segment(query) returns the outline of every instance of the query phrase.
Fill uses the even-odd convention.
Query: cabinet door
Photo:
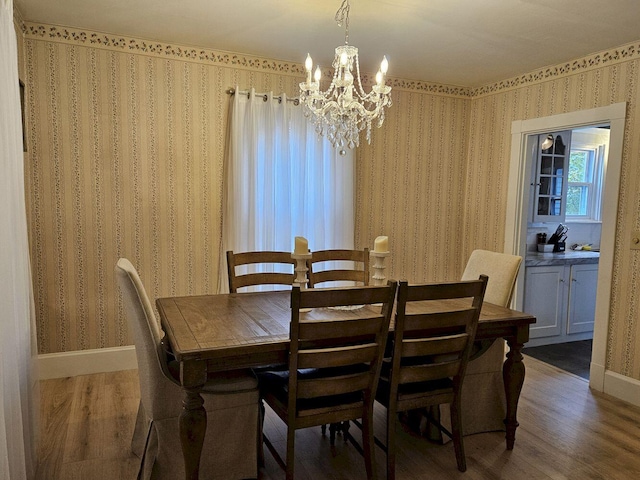
[[[578,264],[572,266],[570,271],[569,300],[567,329],[567,333],[570,334],[593,331],[595,314],[595,305],[597,286],[598,264]]]
[[[533,222],[563,222],[565,218],[566,199],[569,162],[571,131],[562,131],[538,136],[536,163],[536,173],[534,181],[534,191]]]
[[[566,291],[565,266],[542,266],[538,267],[527,267],[525,273],[525,286],[524,311],[533,314],[536,318],[536,323],[530,326],[530,338],[535,338],[562,335],[564,320],[566,316]]]

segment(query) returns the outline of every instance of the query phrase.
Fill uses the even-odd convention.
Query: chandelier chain
[[[349,29],[349,15],[350,7],[349,0],[343,0],[342,4],[337,11],[335,16],[335,20],[338,26],[342,27],[344,23],[345,29],[345,45],[348,45]]]

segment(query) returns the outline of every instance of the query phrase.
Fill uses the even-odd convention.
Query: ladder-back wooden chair
[[[446,403],[451,404],[452,431],[442,430],[453,439],[458,469],[465,472],[466,466],[461,429],[460,406],[460,394],[467,364],[475,336],[487,281],[487,276],[481,276],[479,280],[461,282],[410,286],[405,280],[399,283],[393,338],[392,356],[384,361],[376,399],[387,408],[387,433],[386,437],[387,465],[387,479],[394,479],[396,458],[395,432],[397,413]]]
[[[343,281],[354,282],[359,285],[369,285],[370,273],[370,266],[369,249],[365,248],[362,250],[348,250],[344,249],[322,250],[312,252],[312,257],[309,263],[309,287],[313,288],[327,282],[339,282]],[[337,268],[331,268],[325,262],[338,262]],[[344,268],[344,262],[353,262],[353,268]]]
[[[263,285],[278,285],[291,287],[294,281],[294,275],[295,261],[291,257],[291,252],[271,251],[262,251],[235,253],[232,251],[226,251],[229,286],[230,293],[237,293],[240,288]],[[261,265],[268,266],[275,271],[263,271],[243,273],[238,274],[237,270],[242,268],[249,269]],[[280,270],[290,270],[290,272],[277,271]]]
[[[396,289],[396,282],[388,282],[387,286],[352,287],[302,290],[298,287],[293,288],[291,296],[290,350],[288,371],[259,372],[258,377],[262,397],[287,426],[286,464],[280,457],[269,440],[264,436],[265,444],[285,471],[287,480],[294,479],[294,459],[295,433],[297,429],[362,418],[364,454],[367,478],[375,478],[373,423],[373,405]],[[355,310],[331,310],[325,307],[338,307],[381,304],[381,308],[372,306]],[[302,313],[301,309],[313,309]]]

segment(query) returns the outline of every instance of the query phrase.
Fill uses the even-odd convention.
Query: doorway
[[[599,391],[604,391],[604,387],[608,323],[608,315],[610,303],[613,256],[622,153],[626,104],[623,102],[604,107],[527,120],[513,121],[512,126],[511,159],[510,163],[504,252],[526,256],[527,216],[529,205],[531,164],[526,155],[526,140],[528,135],[543,133],[550,130],[572,129],[591,125],[610,124],[610,144],[608,160],[606,167],[602,207],[602,233],[596,301],[596,310],[593,340],[593,348],[590,369],[590,387]],[[514,294],[515,307],[522,310],[524,294],[524,269],[520,270]]]

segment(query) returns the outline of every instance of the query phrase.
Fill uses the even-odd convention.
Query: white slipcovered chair
[[[179,479],[185,477],[179,430],[179,416],[182,410],[183,391],[179,385],[177,362],[173,361],[163,342],[164,332],[156,318],[151,304],[135,268],[127,259],[122,258],[117,262],[116,275],[123,297],[126,315],[134,336],[140,383],[141,398],[132,441],[132,451],[141,458],[138,479]],[[256,378],[248,372],[243,371],[212,378],[204,385],[202,392],[207,413],[207,427],[200,465],[200,479],[236,479],[257,478],[257,466],[259,395]]]
[[[506,416],[506,401],[502,369],[505,358],[505,340],[498,339],[480,356],[471,360],[468,364],[461,395],[462,403],[461,413],[462,417],[463,435],[502,430],[505,429],[504,420]],[[485,294],[484,301],[501,306],[508,307],[511,300],[517,276],[523,257],[484,250],[474,250],[471,254],[462,276],[461,280],[470,280],[477,279],[479,275],[487,275],[489,278]],[[450,425],[450,413],[447,405],[441,407],[441,422],[446,426]]]

